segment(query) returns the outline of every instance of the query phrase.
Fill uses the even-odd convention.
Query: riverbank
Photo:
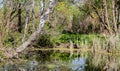
[[[117,35],[111,35],[95,34],[63,34],[54,36],[46,34],[41,34],[31,45],[30,44],[28,49],[40,49],[42,48],[43,50],[47,48],[64,49],[62,50],[67,49],[73,49],[75,48],[77,50],[85,48],[86,50],[88,49],[92,49],[93,51],[96,50],[101,50],[109,52],[107,53],[111,52],[110,53],[115,51],[119,51],[120,49],[120,45],[119,43],[120,39],[119,35],[115,36]],[[5,58],[11,58],[13,54],[14,56],[15,52],[15,48],[8,47],[6,48],[2,48],[1,50],[1,54],[2,58],[1,56],[2,59],[4,55]]]

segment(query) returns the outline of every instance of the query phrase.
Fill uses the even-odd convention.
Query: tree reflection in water
[[[120,61],[119,56],[111,55],[97,53],[93,54],[92,52],[88,52],[82,53],[81,52],[77,55],[74,53],[72,57],[69,57],[70,53],[62,52],[61,53],[56,51],[57,52],[45,51],[38,51],[34,53],[31,53],[31,55],[25,54],[29,56],[27,60],[30,60],[26,63],[17,64],[13,63],[15,64],[10,64],[4,65],[2,70],[0,68],[0,71],[115,71],[119,71],[120,67],[119,69],[120,63],[119,65]],[[37,55],[38,56],[33,56],[33,55]]]

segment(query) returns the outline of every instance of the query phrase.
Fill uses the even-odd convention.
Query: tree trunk
[[[32,20],[33,30],[35,30],[35,20],[34,22],[35,16],[35,10],[34,12],[35,4],[35,0],[33,0],[32,3]]]
[[[3,46],[2,41],[2,33],[0,33],[0,48],[4,47]]]
[[[40,15],[43,15],[45,8],[45,0],[41,0],[40,3]]]
[[[115,9],[116,11],[115,6],[115,0],[112,0],[112,10],[113,18],[114,30],[116,34],[117,32],[117,22],[115,12],[116,14]]]
[[[105,22],[107,25],[108,32],[111,34],[111,32],[109,20],[108,15],[107,4],[106,0],[103,0],[103,3],[104,15]]]
[[[52,9],[56,3],[58,1],[56,0],[50,0],[48,9],[47,10],[40,18],[40,22],[37,30],[30,36],[28,40],[24,42],[21,46],[19,46],[16,50],[17,53],[21,52],[26,48],[32,43],[32,40],[33,42],[40,33],[42,28],[43,28],[46,21],[49,15],[52,11]]]
[[[118,18],[117,22],[120,23],[120,9],[118,9]]]
[[[26,19],[25,24],[24,35],[22,40],[23,44],[24,42],[26,39],[25,40],[27,32],[27,28],[29,17],[29,10],[26,10]]]
[[[22,28],[21,25],[22,27],[21,22],[21,3],[19,1],[18,8],[18,32],[22,33],[21,32]]]
[[[120,0],[117,0],[118,12],[118,23],[120,23]]]
[[[99,19],[99,20],[104,26],[105,27],[107,28],[107,26],[104,20],[98,11],[95,7],[95,6],[92,5],[93,8],[95,12]]]

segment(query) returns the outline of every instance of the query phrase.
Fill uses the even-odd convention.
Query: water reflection
[[[37,70],[38,62],[36,61],[30,61],[29,66],[29,71],[36,71]]]
[[[8,64],[3,66],[3,70],[2,68],[0,71],[39,71],[37,70],[38,68],[38,62],[36,61],[29,61],[31,62],[24,64],[26,65],[22,64],[21,65],[17,64]]]
[[[85,70],[85,66],[86,60],[85,58],[74,58],[72,61],[72,70],[77,71],[84,71]]]
[[[70,58],[70,53],[62,52],[64,53],[56,52],[50,52],[50,51],[48,52],[44,51],[40,52],[39,50],[40,54],[36,53],[38,54],[35,54],[40,56],[31,56],[27,58],[31,58],[26,60],[29,60],[25,63],[15,64],[16,63],[12,64],[8,64],[4,65],[2,69],[0,71],[119,71],[120,63],[120,58],[119,56],[109,55],[97,53],[93,54],[92,52],[87,52],[83,53],[79,52],[77,54],[73,52],[73,56],[71,57]],[[45,54],[42,54],[43,53]],[[45,56],[42,56],[43,55]]]
[[[9,65],[4,65],[3,69],[1,70],[4,71],[16,71],[17,70],[17,66],[13,64],[14,65],[7,64]]]
[[[27,65],[16,65],[14,64],[12,65],[8,64],[10,65],[5,65],[3,69],[3,70],[0,71],[84,71],[85,69],[85,60],[87,59],[83,58],[76,58],[72,59],[70,63],[66,64],[62,64],[65,62],[61,63],[58,61],[59,63],[59,65],[55,63],[53,66],[53,63],[49,64],[51,63],[47,64],[42,65],[44,64],[38,64],[38,62],[36,61],[31,61],[28,63],[25,64]]]

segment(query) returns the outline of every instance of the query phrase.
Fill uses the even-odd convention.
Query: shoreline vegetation
[[[113,36],[108,35],[110,36],[104,36],[97,34],[99,35],[93,34],[88,35],[82,34],[83,35],[79,34],[62,34],[64,35],[59,35],[60,37],[58,38],[57,36],[57,38],[51,36],[47,37],[45,36],[44,38],[42,34],[38,39],[37,42],[38,40],[38,42],[32,43],[34,44],[25,50],[26,51],[28,50],[35,51],[39,50],[44,51],[50,51],[48,50],[52,51],[50,50],[57,51],[69,51],[67,52],[71,51],[73,52],[76,51],[86,51],[84,52],[90,51],[96,53],[98,53],[110,55],[119,55],[120,50],[118,49],[120,49],[119,46],[120,48],[119,39],[120,37],[119,36],[111,35]],[[12,54],[16,51],[13,49],[9,48],[5,49],[7,48],[3,49],[5,48],[1,49],[1,55],[4,57],[9,59],[11,57],[9,56],[10,54],[12,58]],[[40,42],[39,41],[41,41],[41,37],[43,41],[45,40],[45,42]],[[2,59],[1,57],[1,60],[4,60],[4,58]],[[49,39],[50,37],[51,39]],[[8,54],[8,58],[7,56]],[[54,38],[54,41],[53,39]]]

